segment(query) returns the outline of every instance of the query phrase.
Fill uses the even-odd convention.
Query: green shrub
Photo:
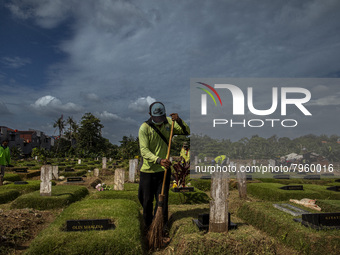
[[[142,243],[142,237],[140,227],[140,214],[138,206],[134,202],[127,200],[104,200],[85,200],[72,204],[61,213],[59,217],[32,242],[26,254],[37,254],[41,255],[46,254],[143,254]],[[67,220],[86,219],[105,219],[107,218],[111,219],[116,227],[114,230],[71,232],[64,231]]]
[[[340,199],[340,194],[336,192],[328,191],[325,186],[316,185],[310,184],[303,184],[304,190],[286,190],[278,189],[284,185],[277,183],[251,183],[247,185],[247,191],[249,194],[261,199],[271,201],[285,201],[291,199],[301,199],[305,198],[316,199]]]
[[[20,181],[22,180],[20,176],[21,175],[10,173],[5,173],[4,177],[4,181],[10,181],[12,182],[16,181]]]
[[[12,189],[9,189],[5,190],[0,190],[0,204],[2,204],[12,201],[17,198],[20,194],[21,193],[17,190]]]
[[[200,189],[198,190],[206,191],[210,191],[211,189],[211,180],[199,179],[191,179],[190,182],[194,187]]]
[[[12,203],[11,208],[32,208],[42,210],[52,209],[65,207],[74,202],[79,200],[88,195],[88,189],[82,186],[64,185],[60,185],[52,187],[52,192],[51,196],[40,196],[40,190],[21,196]]]
[[[319,231],[304,227],[302,224],[293,221],[294,216],[283,212],[273,207],[272,203],[266,202],[247,202],[242,205],[238,212],[238,216],[248,223],[276,238],[299,251],[299,253],[312,254],[336,254],[340,247],[340,241],[339,230],[335,230]]]

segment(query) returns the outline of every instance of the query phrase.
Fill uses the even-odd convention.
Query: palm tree
[[[65,121],[63,119],[63,115],[61,115],[61,117],[56,120],[53,125],[54,128],[58,128],[59,132],[59,138],[61,138],[61,136],[63,133],[63,131],[65,127]]]

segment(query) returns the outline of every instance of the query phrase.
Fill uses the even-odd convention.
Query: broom
[[[165,169],[164,174],[162,188],[161,193],[159,196],[158,201],[158,205],[156,213],[147,235],[148,242],[149,246],[149,248],[161,248],[163,243],[163,231],[164,223],[163,210],[164,192],[164,188],[166,180],[167,172],[168,169]],[[174,121],[172,121],[172,125],[171,128],[169,141],[167,155],[166,159],[169,159],[172,138],[174,125]]]

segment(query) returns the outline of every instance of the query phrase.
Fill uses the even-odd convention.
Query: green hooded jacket
[[[167,145],[155,130],[150,126],[144,122],[141,126],[139,130],[139,142],[141,154],[143,158],[143,164],[140,170],[141,172],[152,173],[161,172],[165,170],[159,163],[160,159],[165,159],[167,155]],[[190,133],[190,129],[188,125],[182,120],[182,128],[179,123],[175,122],[174,126],[173,135],[187,135]],[[171,127],[172,123],[172,119],[168,116],[167,118],[168,123],[164,124],[160,126],[155,125],[160,131],[169,142],[169,140]]]

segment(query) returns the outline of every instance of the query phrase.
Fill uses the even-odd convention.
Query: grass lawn
[[[140,226],[140,215],[139,208],[135,202],[128,200],[118,200],[99,199],[97,200],[84,200],[71,205],[63,211],[57,219],[46,229],[40,233],[30,246],[27,254],[111,254],[143,254],[142,243],[142,238]],[[66,221],[80,219],[107,219],[111,219],[116,227],[114,230],[70,232],[65,231]]]

